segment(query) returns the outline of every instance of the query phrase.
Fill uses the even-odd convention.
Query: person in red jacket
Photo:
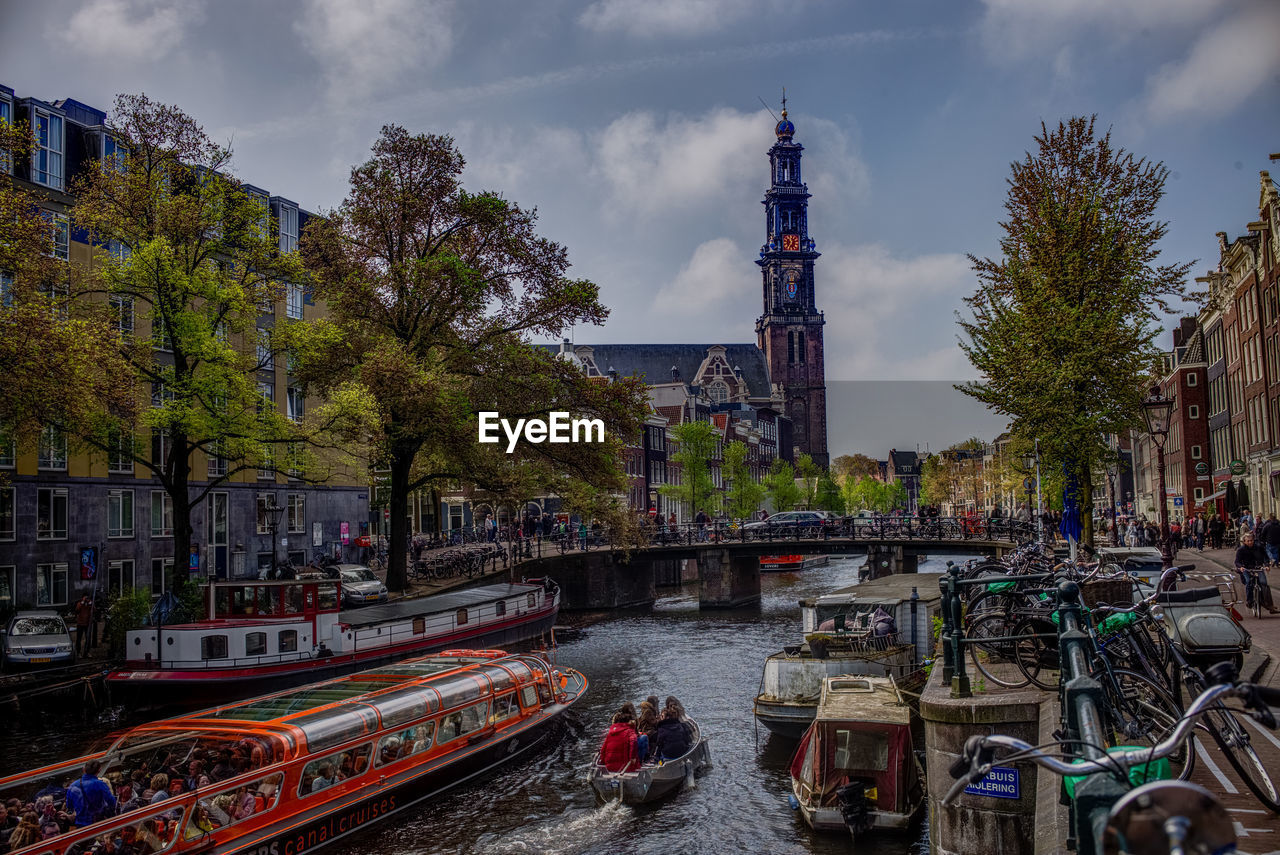
[[[637,748],[637,735],[634,727],[623,712],[615,713],[600,750],[599,761],[608,772],[621,772],[636,766]]]

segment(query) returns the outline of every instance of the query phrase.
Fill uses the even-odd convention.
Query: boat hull
[[[426,639],[420,644],[282,663],[270,666],[204,670],[122,669],[108,674],[107,685],[113,702],[134,705],[178,704],[194,706],[236,699],[324,680],[407,658],[459,647],[486,648],[509,648],[548,635],[558,616],[557,604],[539,612],[526,615],[524,620],[468,633],[462,632]]]
[[[798,783],[793,780],[792,785],[793,793],[799,802],[799,811],[807,824],[816,831],[832,833],[852,833],[841,811],[833,807],[817,807],[804,800],[802,790]],[[921,805],[917,802],[908,813],[888,811],[877,811],[872,814],[872,829],[879,830],[899,831],[909,829],[918,813]]]
[[[694,779],[712,766],[708,741],[702,737],[699,730],[694,748],[678,759],[667,761],[660,765],[646,766],[634,771],[614,773],[606,771],[598,765],[593,766],[589,776],[589,782],[598,799],[602,801],[620,801],[625,804],[643,804],[657,801],[673,794],[688,785],[693,786]]]

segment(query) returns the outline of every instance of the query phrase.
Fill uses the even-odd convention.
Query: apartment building
[[[368,519],[368,487],[362,473],[338,469],[334,479],[318,487],[268,469],[228,475],[227,459],[194,453],[192,495],[209,494],[195,509],[192,554],[174,556],[172,508],[169,497],[145,467],[135,465],[132,455],[90,452],[49,427],[30,447],[0,440],[0,611],[21,607],[64,607],[84,592],[139,587],[159,596],[168,584],[175,559],[184,562],[195,576],[226,578],[254,576],[277,554],[302,563],[319,550],[338,555]],[[78,174],[98,158],[113,157],[118,143],[108,128],[104,111],[71,99],[48,101],[22,96],[0,84],[0,120],[27,122],[38,143],[29,161],[10,157],[0,162],[1,177],[32,193],[55,227],[55,256],[81,267],[92,267],[96,250],[85,233],[73,227],[68,216],[75,201],[68,191]],[[264,402],[297,421],[316,403],[292,377],[285,360],[262,359],[256,380]],[[282,253],[294,251],[310,214],[288,198],[249,185],[248,191],[261,200]],[[300,285],[292,285],[278,303],[261,307],[257,328],[264,333],[289,319],[313,319],[324,311]],[[122,333],[156,341],[147,307],[114,298]],[[152,437],[152,454],[165,453],[164,435]],[[156,362],[167,359],[162,345],[157,345]],[[256,341],[245,340],[239,346],[257,348]]]

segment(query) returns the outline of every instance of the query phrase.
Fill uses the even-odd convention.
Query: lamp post
[[[270,573],[275,574],[277,569],[278,559],[278,528],[280,515],[284,512],[285,508],[277,504],[275,494],[268,496],[264,509],[269,514],[272,543],[272,561]]]
[[[1037,533],[1037,540],[1044,542],[1043,517],[1041,494],[1040,465],[1038,447],[1038,439],[1036,439],[1033,451],[1025,453],[1022,459],[1024,471],[1030,475],[1024,481],[1024,486],[1027,492],[1027,500],[1028,516],[1034,515],[1035,528]],[[1036,508],[1034,513],[1031,508],[1031,503],[1033,488],[1031,473],[1034,473],[1034,491],[1036,495]]]
[[[1173,559],[1169,534],[1165,465],[1163,447],[1169,431],[1172,412],[1175,405],[1175,398],[1162,396],[1159,387],[1153,385],[1141,405],[1148,432],[1156,448],[1159,491],[1160,546],[1163,568],[1167,569],[1173,566]]]

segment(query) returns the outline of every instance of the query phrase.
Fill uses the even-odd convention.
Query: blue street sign
[[[1173,504],[1175,507],[1179,507],[1183,506],[1184,501],[1182,496],[1173,497]]]
[[[964,792],[968,794],[1006,799],[1016,799],[1020,798],[1019,774],[1017,769],[1010,767],[993,767],[989,773],[980,781],[966,786]]]

